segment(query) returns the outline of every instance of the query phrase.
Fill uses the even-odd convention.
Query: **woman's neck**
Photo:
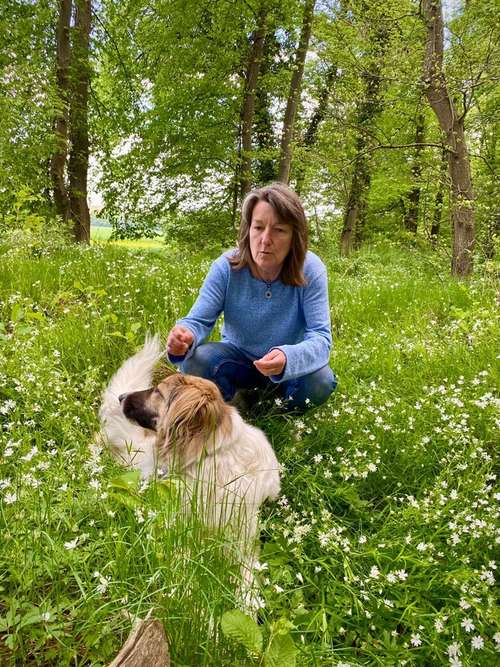
[[[281,272],[282,267],[280,267],[276,270],[271,272],[265,272],[258,268],[254,262],[252,262],[251,271],[254,277],[267,283],[272,282],[278,278]]]

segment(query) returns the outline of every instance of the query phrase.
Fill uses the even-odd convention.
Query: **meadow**
[[[269,412],[254,418],[272,442],[282,466],[282,496],[262,512],[259,629],[268,648],[281,645],[281,652],[249,650],[221,630],[221,617],[239,605],[235,594],[238,564],[227,559],[223,535],[208,534],[194,519],[175,522],[175,485],[162,480],[145,484],[119,467],[95,442],[101,391],[121,362],[139,348],[147,331],[164,334],[189,308],[216,251],[191,252],[165,247],[156,251],[98,243],[89,247],[0,245],[0,572],[0,665],[105,665],[114,657],[130,630],[134,619],[151,613],[162,620],[170,641],[173,666],[281,665],[354,667],[358,665],[497,665],[500,640],[495,594],[499,538],[495,438],[498,421],[496,338],[498,329],[495,283],[491,265],[478,263],[474,277],[468,283],[451,280],[446,256],[383,241],[347,258],[339,258],[334,246],[316,249],[328,265],[333,336],[332,364],[340,383],[328,404],[297,418]]]

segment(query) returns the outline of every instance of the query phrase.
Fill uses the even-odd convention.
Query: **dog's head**
[[[169,459],[174,458],[184,466],[199,458],[204,448],[210,453],[214,452],[220,439],[221,430],[225,433],[230,427],[230,409],[224,401],[218,387],[211,381],[193,376],[174,373],[166,378],[153,388],[124,395],[120,397],[123,412],[126,417],[149,429],[156,431],[160,458]]]

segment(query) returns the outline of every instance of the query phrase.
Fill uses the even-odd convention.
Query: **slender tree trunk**
[[[449,94],[443,68],[443,26],[441,0],[423,0],[422,7],[427,29],[427,39],[424,66],[424,87],[430,104],[446,137],[446,141],[449,148],[448,162],[451,185],[452,251],[452,263],[451,270],[453,275],[466,276],[473,271],[473,253],[475,237],[474,214],[474,201],[472,187],[471,173],[464,132],[464,116],[459,116]]]
[[[490,136],[483,130],[481,144],[481,154],[485,153],[488,161],[490,171],[484,191],[486,200],[488,204],[485,214],[486,234],[484,242],[484,250],[485,256],[489,259],[494,259],[495,255],[495,236],[498,236],[500,229],[500,192],[498,186],[498,162],[497,139],[496,129],[492,128]]]
[[[69,91],[70,37],[70,25],[72,5],[72,0],[60,0],[56,37],[56,80],[59,100],[54,119],[55,147],[50,162],[50,173],[53,192],[53,196],[57,214],[66,222],[69,214],[69,197],[66,186],[65,175],[65,169],[68,147],[68,113]]]
[[[280,154],[280,161],[278,177],[278,181],[288,183],[289,179],[291,162],[292,150],[291,146],[297,109],[300,97],[304,67],[306,55],[311,35],[314,12],[315,0],[305,0],[303,21],[300,38],[295,60],[284,120]]]
[[[445,190],[447,180],[446,176],[448,167],[448,162],[447,149],[443,148],[441,159],[439,176],[438,187],[435,198],[433,218],[431,229],[430,231],[431,243],[434,247],[437,245],[437,241],[440,231]]]
[[[91,19],[91,0],[76,0],[76,8],[71,70],[72,86],[71,113],[71,150],[68,167],[70,196],[70,215],[74,225],[73,230],[74,236],[77,241],[85,243],[90,243],[90,218],[87,200],[87,187],[89,152],[88,121],[88,100],[90,81],[89,42]]]
[[[269,183],[277,178],[277,162],[275,157],[276,147],[276,141],[272,115],[270,111],[270,96],[264,86],[258,86],[256,92],[256,107],[254,125],[254,133],[259,152],[259,156],[256,166],[256,181],[260,184]],[[281,46],[278,42],[275,33],[275,26],[271,25],[268,29],[266,37],[260,75],[262,79],[271,71],[275,55],[279,52]]]
[[[362,222],[364,219],[366,211],[366,198],[368,193],[370,182],[370,167],[368,162],[368,158],[364,150],[366,142],[364,137],[360,137],[358,143],[357,157],[354,164],[354,170],[351,182],[349,194],[343,221],[343,226],[340,243],[340,251],[342,255],[348,256],[355,246],[360,246],[362,233]]]
[[[253,40],[249,58],[246,76],[246,81],[242,112],[242,145],[241,168],[240,178],[241,182],[241,197],[244,198],[251,188],[251,163],[252,141],[252,133],[255,111],[255,101],[258,77],[263,56],[265,40],[267,29],[267,19],[268,9],[264,7],[260,11],[258,16],[256,29],[253,35]]]
[[[408,197],[408,201],[404,218],[404,227],[411,233],[416,234],[418,226],[419,207],[421,190],[422,159],[423,145],[425,138],[425,118],[421,109],[417,114],[416,123],[415,140],[416,146],[411,169],[412,177],[412,188],[409,193]]]
[[[260,155],[256,168],[257,176],[257,182],[261,184],[267,183],[276,179],[276,159],[273,159],[273,154],[276,148],[272,117],[269,108],[269,96],[265,90],[258,88],[256,98],[255,136]]]
[[[337,72],[337,64],[328,67],[323,85],[318,102],[318,104],[312,116],[304,137],[302,144],[304,148],[308,151],[313,147],[317,140],[318,130],[321,123],[324,119],[327,111],[330,97],[334,84]],[[296,186],[295,189],[298,195],[302,192],[305,176],[305,170],[302,163],[297,170]]]
[[[385,37],[381,32],[375,41],[380,47],[377,57],[371,57],[372,63],[369,71],[364,73],[365,89],[364,99],[358,103],[356,116],[357,120],[358,134],[356,141],[356,155],[348,199],[343,221],[343,226],[340,241],[340,251],[342,255],[348,255],[354,247],[361,245],[366,211],[366,200],[371,179],[370,172],[370,160],[368,151],[371,141],[371,129],[380,110],[379,90],[380,86],[380,73],[379,64],[384,51]]]

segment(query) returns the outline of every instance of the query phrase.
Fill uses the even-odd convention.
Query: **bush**
[[[0,231],[3,241],[2,245],[4,252],[19,254],[26,257],[37,257],[58,251],[67,246],[71,239],[69,226],[51,214],[51,212],[42,196],[34,194],[27,188],[23,188],[14,194],[10,211],[6,213],[0,221]]]

